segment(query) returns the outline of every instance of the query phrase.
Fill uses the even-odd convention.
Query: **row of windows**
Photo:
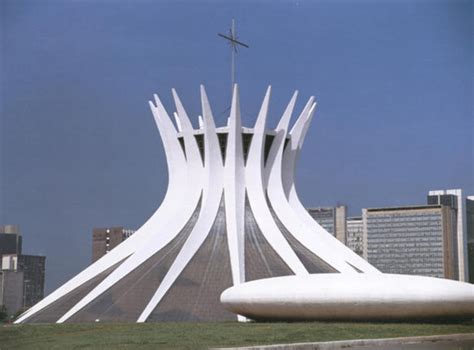
[[[396,222],[394,221],[380,222],[367,222],[367,227],[393,227],[391,226],[399,227],[424,226],[428,225],[433,226],[440,226],[443,224],[442,220],[427,220],[411,221],[404,220]]]
[[[383,244],[388,244],[393,245],[400,244],[403,246],[407,244],[425,243],[429,243],[435,245],[442,245],[444,240],[440,237],[435,237],[424,236],[406,237],[400,237],[402,238],[391,236],[386,237],[380,236],[378,237],[368,237],[367,242],[369,247],[376,246]]]
[[[421,235],[419,234],[434,236],[441,236],[441,228],[436,229],[432,229],[421,227],[416,228],[412,228],[409,230],[396,228],[388,229],[381,228],[377,230],[368,230],[367,233],[369,237],[376,235],[393,236],[407,237]]]
[[[382,268],[382,266],[385,270],[389,269],[388,270],[395,268],[401,270],[415,270],[429,271],[440,270],[444,269],[443,264],[439,263],[427,264],[424,262],[416,262],[409,264],[393,264],[381,261],[369,261],[372,263],[376,265],[377,267]]]
[[[426,241],[439,242],[443,242],[442,236],[438,235],[423,234],[411,235],[403,235],[388,234],[384,235],[370,235],[366,238],[369,244],[376,244],[380,242],[395,242],[393,243],[402,242],[418,242],[418,241],[422,242]]]
[[[396,229],[398,228],[408,230],[406,229],[428,228],[437,229],[441,229],[442,225],[441,223],[429,222],[425,223],[412,223],[390,224],[376,224],[378,225],[372,224],[367,226],[367,230],[370,231],[385,229]]]
[[[378,244],[369,245],[370,249],[368,250],[373,250],[380,249],[385,247],[387,248],[391,248],[396,249],[394,248],[409,249],[414,248],[435,249],[442,249],[443,245],[439,243],[433,244],[435,243],[427,242],[414,242],[408,243],[404,242],[392,243],[382,242]]]
[[[426,225],[433,226],[439,226],[443,225],[441,220],[437,220],[415,221],[407,221],[403,220],[405,221],[396,222],[392,221],[388,222],[368,222],[367,226],[370,227],[387,227],[393,226],[397,227],[426,226]]]
[[[410,265],[421,264],[431,264],[439,263],[443,261],[443,252],[439,252],[431,254],[421,254],[414,252],[410,253],[412,255],[402,254],[399,252],[384,252],[384,254],[368,254],[368,258],[370,262],[391,262],[398,266],[402,262],[406,263],[410,263]]]
[[[426,218],[438,218],[441,216],[440,212],[435,212],[437,213],[409,214],[397,214],[375,215],[367,215],[367,219],[370,220],[416,220]]]
[[[430,221],[441,222],[442,220],[443,219],[439,216],[434,216],[430,217],[402,217],[396,218],[390,217],[383,219],[381,219],[367,218],[367,223],[370,224],[374,224],[381,223],[379,224],[395,223],[410,222],[408,223],[427,222],[432,222]]]

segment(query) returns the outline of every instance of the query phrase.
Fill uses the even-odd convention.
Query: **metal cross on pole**
[[[232,82],[231,91],[232,91],[235,81],[235,54],[238,52],[237,47],[240,46],[247,48],[249,48],[250,47],[246,44],[238,40],[237,39],[235,28],[235,22],[233,18],[232,21],[232,25],[229,31],[229,35],[225,35],[218,32],[218,36],[222,37],[228,41],[231,47],[231,84]]]

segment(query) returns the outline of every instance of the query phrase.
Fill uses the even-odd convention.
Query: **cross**
[[[238,40],[237,39],[235,28],[235,22],[233,18],[232,21],[232,25],[230,30],[229,31],[229,35],[225,35],[218,32],[218,36],[222,37],[228,41],[231,47],[231,74],[232,90],[235,82],[235,58],[234,56],[236,52],[237,54],[237,48],[239,45],[246,48],[250,47],[246,44]]]

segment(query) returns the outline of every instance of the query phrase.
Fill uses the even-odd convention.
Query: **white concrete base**
[[[295,275],[258,280],[245,283],[229,288],[221,294],[221,303],[230,311],[252,319],[277,320],[399,320],[445,318],[474,318],[474,285],[456,281],[429,277],[386,274],[359,274],[353,275],[333,273],[331,274],[317,274],[302,276]]]

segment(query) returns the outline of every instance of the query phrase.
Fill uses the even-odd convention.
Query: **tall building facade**
[[[94,228],[92,235],[92,262],[95,262],[114,248],[132,235],[135,231],[130,229],[126,229],[122,227],[109,227],[107,228]]]
[[[28,255],[10,255],[2,255],[2,271],[17,272],[23,274],[23,290],[21,294],[23,294],[23,308],[27,308],[37,303],[44,297],[45,267],[46,258],[44,256]]]
[[[306,208],[311,217],[328,232],[334,236],[340,241],[346,244],[347,236],[347,228],[346,224],[347,212],[347,206],[338,206],[336,207],[326,207]]]
[[[25,303],[24,296],[24,279],[23,272],[19,271],[0,270],[0,309],[5,308],[8,315],[11,316],[15,315],[16,312],[23,309]]]
[[[18,226],[14,225],[0,226],[0,305],[4,305],[10,315],[14,315],[19,310],[28,308],[41,300],[44,296],[45,270],[45,256],[39,256],[22,254],[22,237]]]
[[[468,255],[469,283],[474,283],[474,196],[468,196],[466,199],[466,225],[467,237]]]
[[[457,236],[457,252],[458,256],[457,259],[458,263],[459,279],[462,281],[467,281],[469,272],[467,262],[467,238],[464,221],[464,211],[462,191],[461,189],[451,189],[449,190],[437,190],[429,191],[427,200],[429,204],[440,204],[452,207],[454,211],[456,226],[455,232]]]
[[[358,255],[363,256],[364,246],[363,233],[364,231],[363,226],[363,222],[362,217],[347,217],[347,230],[346,245],[353,251]]]
[[[385,273],[408,274],[454,279],[459,279],[457,256],[457,238],[455,221],[456,211],[452,207],[443,205],[419,206],[363,209],[363,219],[364,255],[370,263]]]

